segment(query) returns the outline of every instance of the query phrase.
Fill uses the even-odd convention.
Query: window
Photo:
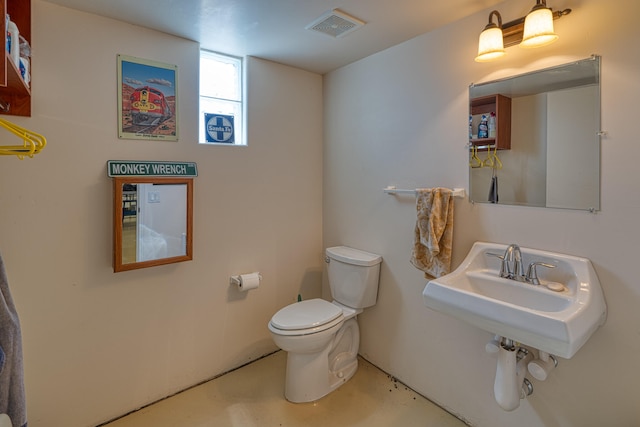
[[[200,96],[199,143],[206,144],[246,145],[244,130],[243,81],[242,59],[219,54],[210,51],[200,50]]]

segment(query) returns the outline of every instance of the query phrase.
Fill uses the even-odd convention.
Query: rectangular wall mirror
[[[595,211],[600,209],[600,56],[594,56],[584,60],[500,80],[469,86],[470,108],[469,149],[470,201],[475,202],[574,209]]]
[[[124,177],[114,177],[114,271],[117,272],[191,260],[193,235],[192,228],[193,196],[193,179],[187,178]]]

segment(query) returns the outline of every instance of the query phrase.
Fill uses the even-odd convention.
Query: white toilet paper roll
[[[261,277],[260,273],[256,272],[255,273],[245,274],[240,275],[239,278],[238,290],[243,292],[249,290],[258,288],[260,283]]]

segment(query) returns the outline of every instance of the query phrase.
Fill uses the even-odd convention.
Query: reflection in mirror
[[[190,260],[192,259],[192,212],[193,180],[189,178],[118,177],[114,179],[114,272],[123,271]]]
[[[470,201],[478,202],[588,210],[600,210],[600,57],[594,56],[584,60],[509,78],[470,86],[470,151]],[[508,98],[511,104],[509,114],[502,114],[511,123],[500,122],[501,112],[492,117],[492,111],[480,111],[474,105],[496,95]],[[490,166],[496,163],[494,155],[500,160],[500,168]],[[493,130],[495,138],[491,138],[491,121],[495,121]],[[508,135],[500,134],[501,130],[508,129]],[[483,124],[483,113],[487,120]]]

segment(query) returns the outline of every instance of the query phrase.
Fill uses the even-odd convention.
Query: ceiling
[[[202,48],[237,56],[251,55],[322,74],[348,64],[497,4],[500,0],[261,0],[45,0],[51,3],[153,29],[199,42]],[[367,23],[362,27],[341,38],[334,38],[304,28],[331,9],[337,9]]]

